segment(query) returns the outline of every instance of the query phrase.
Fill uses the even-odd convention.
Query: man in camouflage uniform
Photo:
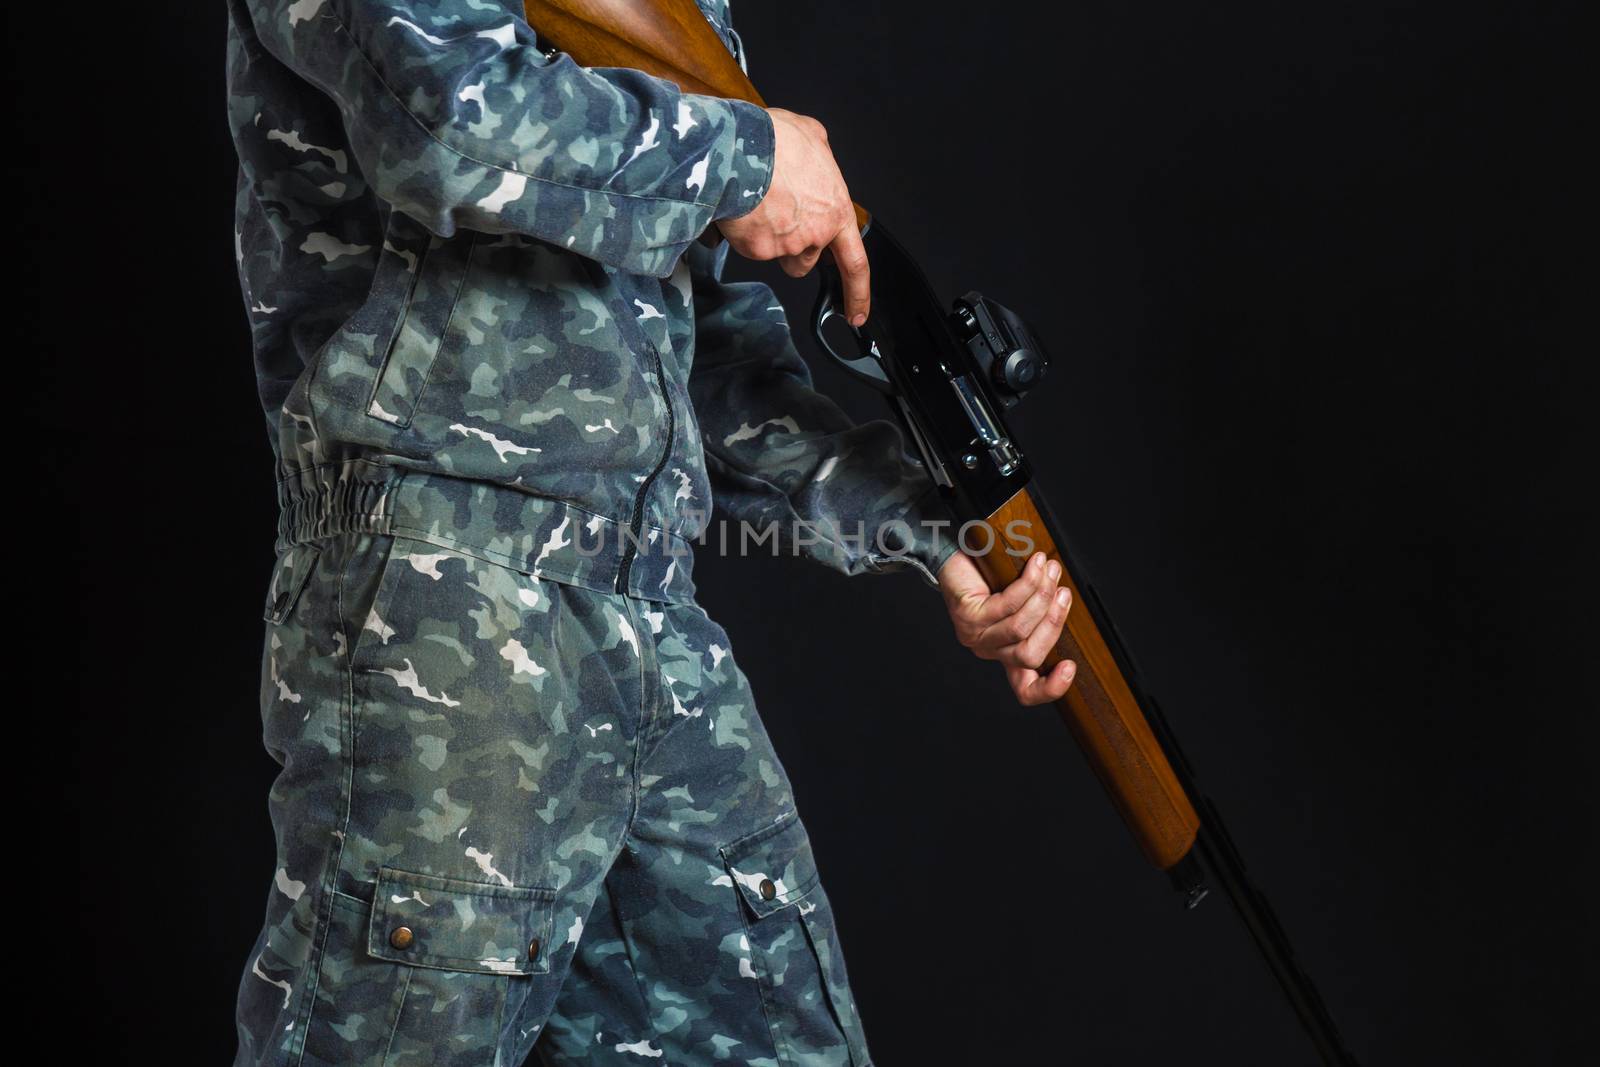
[[[280,521],[267,607],[261,695],[265,745],[282,767],[269,797],[278,857],[264,924],[239,981],[237,1064],[519,1064],[536,1046],[545,1063],[868,1064],[831,911],[790,788],[724,633],[694,601],[689,551],[715,498],[731,517],[777,528],[784,543],[847,573],[909,568],[942,586],[963,642],[1006,665],[1024,701],[1052,700],[1070,682],[1070,666],[1042,678],[1031,670],[1059,631],[1067,603],[1043,564],[992,596],[964,557],[934,540],[940,502],[890,423],[852,424],[811,386],[770,289],[719,280],[729,243],[696,240],[713,225],[743,253],[804,273],[829,244],[847,272],[852,315],[866,314],[865,272],[844,189],[819,126],[795,115],[691,94],[632,70],[588,70],[543,49],[517,3],[496,0],[230,0],[229,116],[240,158],[235,246],[278,477]],[[738,54],[723,0],[700,0],[706,16]],[[889,523],[902,537],[887,548],[872,532]]]

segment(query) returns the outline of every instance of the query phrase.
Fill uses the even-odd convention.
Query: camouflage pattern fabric
[[[711,222],[745,213],[765,194],[772,148],[771,120],[756,106],[694,95],[633,70],[580,68],[564,55],[547,58],[516,3],[492,0],[230,0],[229,121],[241,163],[236,208],[236,255],[252,331],[259,390],[282,481],[365,463],[487,486],[468,503],[428,520],[439,543],[481,552],[525,533],[514,517],[529,496],[564,504],[562,541],[591,521],[658,546],[701,537],[714,502],[731,518],[776,525],[780,546],[850,573],[911,567],[927,581],[955,546],[935,533],[949,515],[893,425],[881,419],[858,426],[811,388],[778,302],[766,286],[721,283],[719,251],[694,240]],[[901,543],[879,543],[873,532],[895,522]],[[713,24],[726,28],[725,4],[705,4]]]
[[[727,247],[695,240],[712,222],[745,213],[765,194],[773,154],[770,119],[754,106],[691,95],[633,70],[587,70],[544,50],[517,3],[500,0],[229,0],[228,116],[240,163],[234,243],[278,484],[277,560],[268,593],[261,696],[265,746],[282,767],[269,800],[279,851],[264,924],[239,980],[239,1064],[518,1064],[535,1044],[546,1063],[861,1065],[869,1062],[829,905],[787,783],[724,634],[694,602],[690,546],[707,532],[711,507],[777,535],[759,551],[793,551],[850,574],[909,569],[929,583],[955,543],[934,535],[949,514],[890,422],[855,424],[813,388],[771,289],[721,280]],[[706,16],[738,53],[722,0],[702,0]]]
[[[518,1065],[536,1045],[545,1064],[722,1063],[861,1067],[870,1062],[829,905],[785,772],[763,728],[726,634],[698,607],[586,590],[401,536],[353,532],[296,544],[280,557],[269,593],[261,696],[266,747],[284,766],[270,794],[279,858],[264,925],[240,983],[238,1064],[373,1065]]]

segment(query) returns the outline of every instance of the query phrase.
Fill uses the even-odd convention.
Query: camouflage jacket
[[[755,527],[746,549],[799,551],[848,573],[913,566],[928,580],[952,549],[944,508],[891,422],[854,423],[814,389],[770,288],[720,280],[727,248],[695,240],[711,223],[748,213],[767,191],[773,147],[771,120],[759,106],[691,94],[632,69],[586,69],[544,47],[513,0],[229,0],[228,112],[239,161],[234,250],[252,332],[259,389],[279,470],[279,548],[351,528],[401,533],[561,580],[658,599],[690,599],[688,546],[708,532],[710,502]],[[738,56],[724,0],[701,0],[702,10]],[[735,522],[718,531],[733,552],[744,534]]]

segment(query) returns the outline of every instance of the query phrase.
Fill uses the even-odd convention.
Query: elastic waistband
[[[279,521],[275,550],[281,554],[291,546],[350,532],[389,534],[427,542],[536,576],[593,590],[658,601],[692,602],[692,543],[671,532],[646,524],[637,538],[626,524],[557,499],[531,495],[510,486],[415,471],[368,459],[353,459],[299,470],[279,480]],[[617,588],[624,565],[627,569],[626,589]]]

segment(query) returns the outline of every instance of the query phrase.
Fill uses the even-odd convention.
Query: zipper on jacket
[[[631,537],[624,548],[616,579],[616,592],[626,595],[632,565],[641,538],[646,498],[654,482],[664,469],[670,458],[675,432],[675,415],[667,388],[663,362],[657,346],[652,342],[647,341],[654,363],[658,388],[667,413],[666,443],[658,462],[640,485],[635,498],[633,513],[630,522]]]

